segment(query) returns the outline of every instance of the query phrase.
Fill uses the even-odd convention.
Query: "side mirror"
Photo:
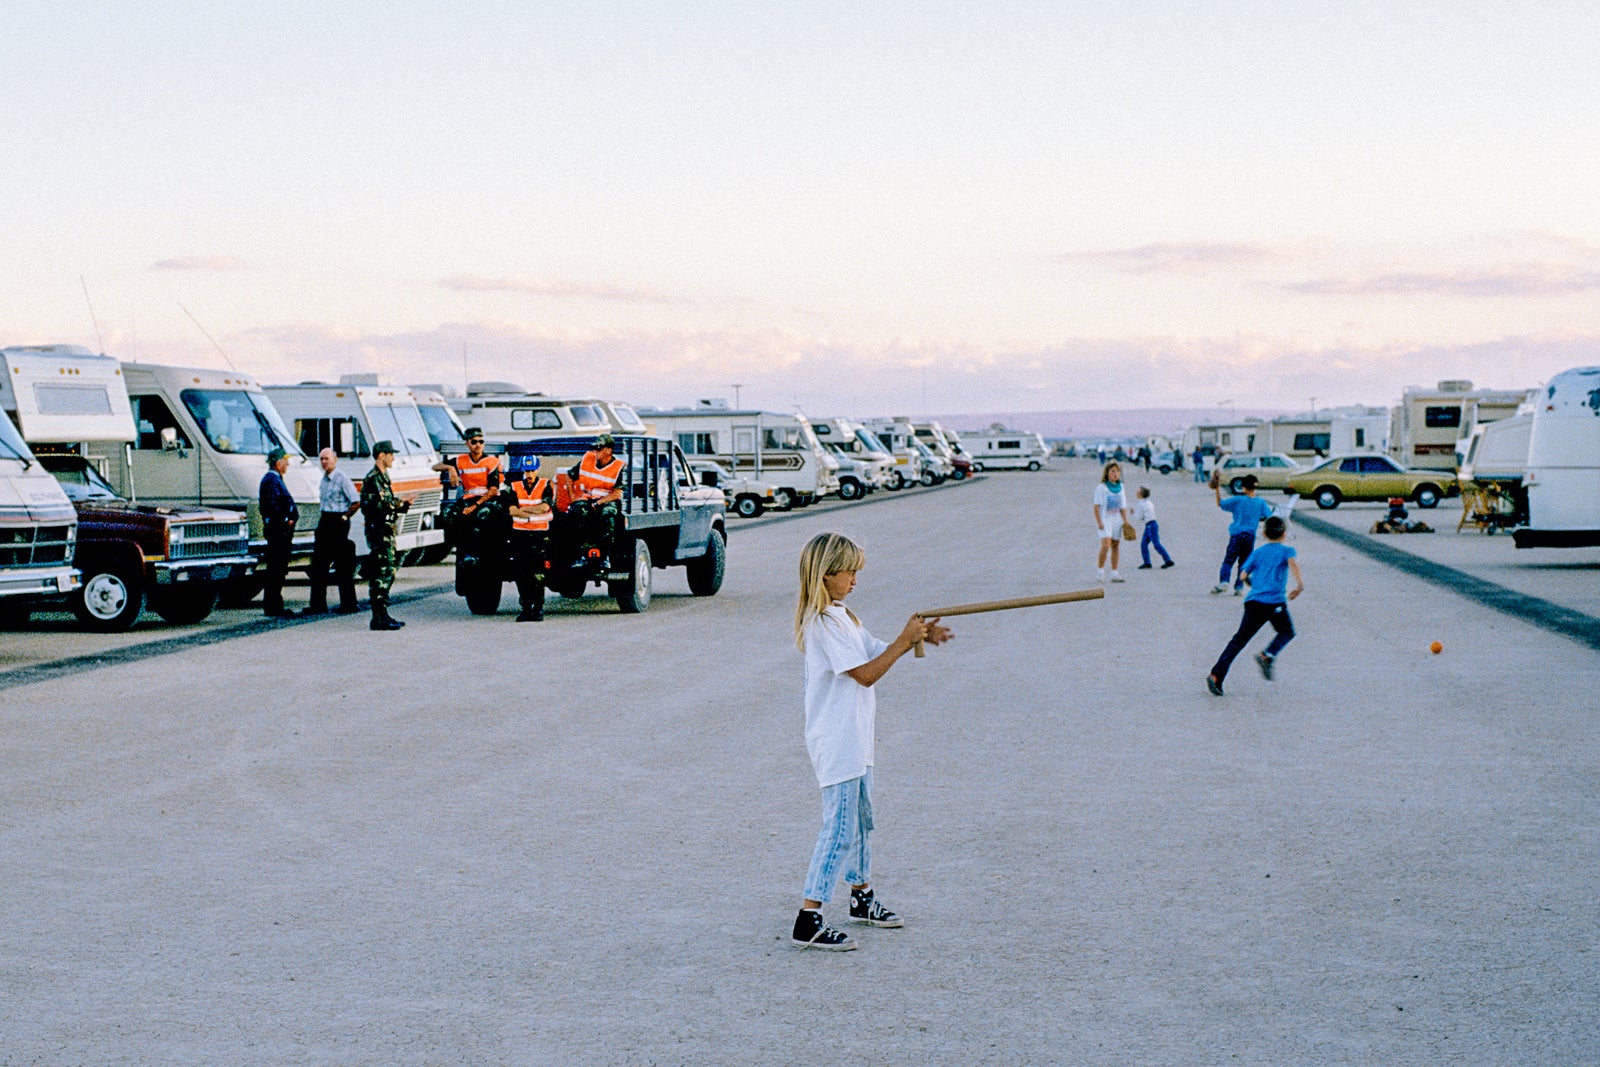
[[[176,427],[169,426],[164,428],[160,431],[161,446],[163,451],[177,451],[179,446],[178,437],[178,432]]]
[[[719,485],[719,477],[716,471],[705,470],[700,472],[700,485],[714,488]]]

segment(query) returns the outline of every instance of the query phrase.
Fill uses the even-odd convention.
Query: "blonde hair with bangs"
[[[800,555],[799,570],[800,588],[795,623],[795,643],[801,651],[805,650],[804,629],[812,619],[822,614],[832,602],[824,583],[824,578],[831,574],[860,571],[864,567],[865,557],[863,550],[846,536],[835,533],[824,533],[812,538],[804,547]],[[855,616],[846,609],[853,621]]]

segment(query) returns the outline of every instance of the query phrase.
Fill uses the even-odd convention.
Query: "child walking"
[[[1286,520],[1275,515],[1265,520],[1263,529],[1267,542],[1252,552],[1241,568],[1241,574],[1249,582],[1251,591],[1245,599],[1243,617],[1239,627],[1222,652],[1206,680],[1208,691],[1215,696],[1224,696],[1222,686],[1232,662],[1252,637],[1269,622],[1275,631],[1275,636],[1264,652],[1254,657],[1264,679],[1273,680],[1276,657],[1295,635],[1287,604],[1301,593],[1304,587],[1295,549],[1283,543],[1287,528]],[[1294,577],[1294,588],[1285,592],[1289,575]]]
[[[1162,570],[1176,565],[1161,543],[1159,535],[1159,528],[1149,486],[1141,486],[1138,491],[1137,518],[1143,525],[1140,547],[1142,563],[1138,569],[1152,569],[1150,550],[1152,545],[1164,560]]]
[[[875,734],[875,683],[920,640],[936,646],[951,638],[951,631],[934,621],[912,616],[898,636],[887,644],[873,637],[843,603],[865,562],[864,551],[843,535],[825,532],[808,541],[800,556],[800,591],[795,625],[796,643],[804,656],[805,741],[822,793],[823,819],[791,937],[797,947],[840,951],[856,949],[856,941],[825,923],[821,909],[830,899],[841,873],[851,886],[849,921],[875,927],[902,927],[902,919],[875,899],[870,880],[869,834],[873,828],[871,789]]]

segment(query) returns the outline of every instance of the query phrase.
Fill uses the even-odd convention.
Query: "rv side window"
[[[62,385],[41,383],[34,386],[36,404],[40,415],[104,415],[112,413],[109,391],[104,386],[92,385]]]
[[[1356,428],[1354,432],[1354,445],[1359,448],[1365,446],[1365,432],[1364,428]]]
[[[581,427],[591,427],[603,425],[605,421],[598,409],[591,405],[573,405],[570,410],[577,425]]]
[[[561,421],[557,412],[547,408],[513,409],[511,413],[511,426],[514,431],[553,429],[561,429]]]
[[[1329,451],[1331,443],[1331,433],[1297,433],[1294,438],[1293,450],[1298,451],[1315,451],[1325,452]]]
[[[1432,428],[1452,428],[1459,427],[1461,423],[1461,406],[1427,406],[1424,413],[1426,426]]]
[[[708,432],[677,433],[677,441],[680,448],[688,455],[708,455],[715,454],[714,435]]]
[[[771,449],[797,450],[800,445],[799,429],[795,427],[770,427],[764,429],[764,447]]]
[[[1020,450],[1022,446],[1020,440],[1002,440],[997,442],[997,448],[1002,449]]]
[[[192,448],[192,444],[165,402],[159,395],[130,396],[133,415],[138,434],[135,447],[141,450],[161,451],[162,447],[161,432],[167,428],[176,429],[180,448]]]
[[[301,451],[308,456],[318,455],[323,448],[332,448],[339,457],[369,456],[369,445],[358,424],[348,419],[296,419],[294,426]]]
[[[878,436],[879,440],[886,451],[893,452],[894,450],[893,435],[888,433],[880,433]]]

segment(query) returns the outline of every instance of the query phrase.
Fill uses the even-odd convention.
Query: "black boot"
[[[394,619],[389,615],[386,602],[382,603],[374,602],[372,606],[372,617],[369,624],[369,629],[373,631],[382,631],[397,630],[405,626],[404,622]]]

